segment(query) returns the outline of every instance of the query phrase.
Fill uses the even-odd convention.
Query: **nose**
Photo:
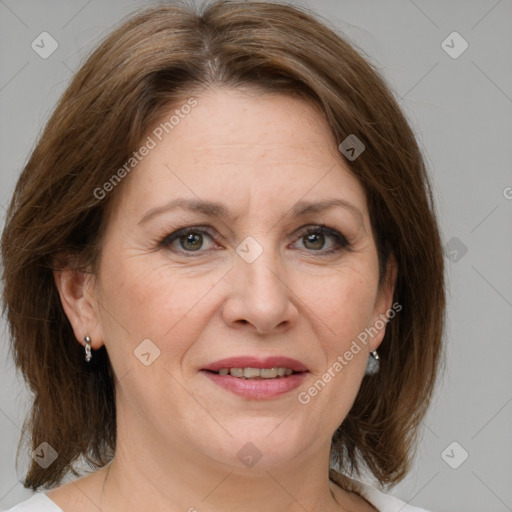
[[[296,305],[296,297],[290,284],[287,280],[281,266],[277,264],[276,258],[269,256],[265,250],[254,262],[248,263],[241,258],[236,257],[233,270],[227,275],[229,291],[222,310],[222,316],[225,323],[232,328],[253,330],[258,334],[268,334],[275,330],[282,331],[288,329],[297,323],[298,311]]]

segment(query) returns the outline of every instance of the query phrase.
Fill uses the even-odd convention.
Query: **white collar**
[[[338,485],[343,488],[343,480],[347,480],[350,482],[352,489],[364,498],[381,512],[428,512],[427,510],[415,507],[393,496],[384,493],[378,489],[367,483],[356,480],[340,473],[332,468],[329,471],[329,477]]]

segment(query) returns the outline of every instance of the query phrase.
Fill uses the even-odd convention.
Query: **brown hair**
[[[338,143],[352,133],[367,147],[359,158],[345,162],[366,190],[370,217],[378,249],[381,278],[391,252],[397,260],[398,270],[394,299],[403,309],[388,325],[380,348],[380,372],[364,378],[352,409],[333,437],[331,457],[343,469],[359,472],[366,465],[382,485],[392,485],[404,478],[409,469],[419,426],[430,400],[441,359],[445,303],[443,257],[431,192],[422,156],[413,133],[397,103],[376,68],[324,22],[293,6],[251,1],[215,1],[198,12],[184,5],[156,7],[135,14],[107,37],[76,74],[58,104],[16,185],[2,238],[4,313],[7,312],[14,359],[34,394],[33,408],[22,429],[31,433],[32,450],[45,441],[57,449],[59,458],[45,470],[33,460],[23,484],[31,489],[56,485],[69,470],[77,476],[75,465],[81,457],[95,468],[108,464],[116,449],[115,389],[110,362],[104,346],[96,352],[92,362],[87,364],[60,301],[53,277],[54,260],[59,254],[77,255],[82,268],[95,271],[109,207],[120,186],[99,201],[93,193],[128,160],[148,129],[170,106],[210,86],[255,87],[262,91],[302,95],[321,109]]]

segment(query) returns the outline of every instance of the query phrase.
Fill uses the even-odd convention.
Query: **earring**
[[[91,358],[92,358],[91,347],[91,340],[89,336],[85,336],[84,339],[85,344],[86,342],[85,351],[85,358],[86,362],[90,362]]]
[[[368,359],[367,366],[365,371],[365,375],[372,375],[376,374],[379,370],[380,364],[379,359],[380,359],[378,354],[376,350],[374,351],[373,351]]]

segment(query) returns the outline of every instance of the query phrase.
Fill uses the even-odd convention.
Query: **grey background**
[[[508,0],[441,1],[411,0],[312,0],[304,2],[333,23],[342,33],[364,50],[389,81],[419,138],[430,169],[444,243],[449,243],[446,254],[448,286],[448,324],[445,337],[447,358],[446,370],[424,425],[415,465],[408,478],[391,492],[412,504],[434,511],[498,512],[512,510],[512,373],[510,369],[512,317],[512,187],[512,99],[512,2]],[[121,18],[137,7],[154,4],[148,1],[94,0],[52,1],[0,0],[0,144],[1,166],[0,214],[3,226],[5,210],[18,175],[37,136],[66,85],[86,55]],[[14,460],[19,431],[29,407],[28,394],[9,357],[7,332],[3,320],[0,337],[1,363],[0,410],[0,508],[7,508],[31,495],[19,482],[30,454],[21,458],[25,463],[16,474]],[[31,47],[32,42],[42,31],[50,32],[60,46],[48,59],[42,59]],[[454,60],[440,45],[455,30],[470,44],[467,50]],[[456,469],[449,467],[461,462],[465,450],[470,456]],[[444,451],[454,440],[459,444]],[[459,42],[448,43],[458,50]]]

